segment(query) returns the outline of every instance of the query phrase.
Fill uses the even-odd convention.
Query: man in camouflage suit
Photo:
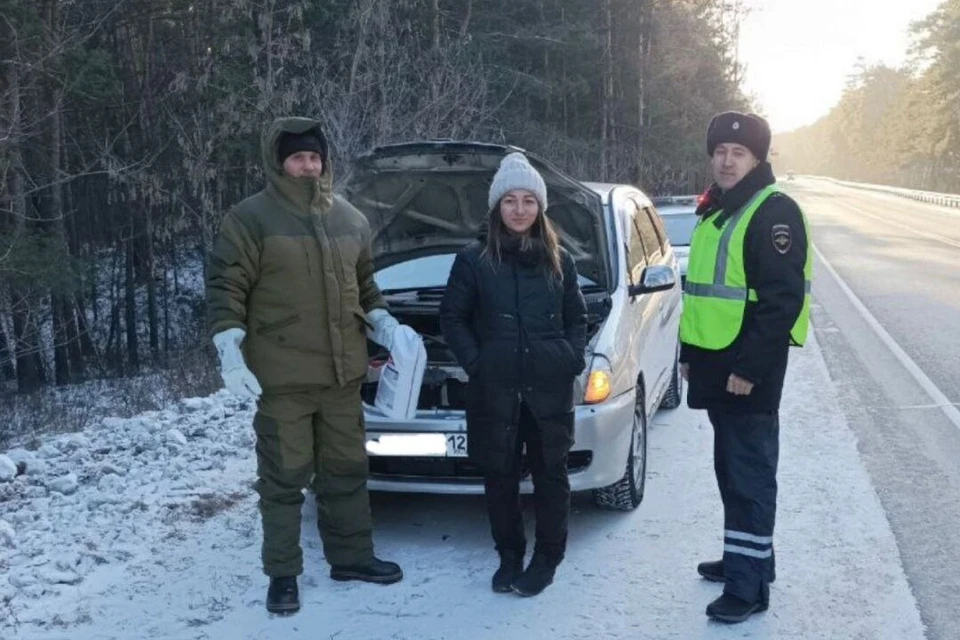
[[[266,604],[270,612],[291,613],[299,610],[297,578],[304,568],[300,541],[302,490],[313,480],[321,539],[333,579],[393,583],[403,578],[399,565],[375,558],[367,485],[368,468],[360,387],[368,366],[367,337],[389,349],[397,332],[413,332],[389,315],[374,276],[369,223],[363,215],[332,191],[332,169],[326,139],[317,121],[304,118],[285,118],[274,121],[262,138],[262,160],[268,183],[265,189],[235,206],[226,216],[211,256],[206,287],[210,326],[226,388],[239,395],[258,400],[254,422],[258,468],[257,488],[263,529],[262,567],[270,580]]]

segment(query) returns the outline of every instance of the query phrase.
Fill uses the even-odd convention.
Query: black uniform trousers
[[[513,458],[503,471],[487,471],[485,475],[485,492],[492,535],[498,553],[513,552],[523,554],[527,547],[520,498],[519,485],[523,472],[523,446],[526,442],[526,461],[533,479],[536,523],[535,553],[543,555],[557,566],[565,555],[570,507],[570,490],[566,454],[548,467],[544,462],[543,444],[537,422],[525,402],[521,402],[517,444]]]
[[[725,592],[749,602],[766,602],[768,598],[768,584],[775,578],[775,563],[773,545],[777,491],[776,477],[779,454],[779,420],[777,411],[741,413],[710,410],[708,415],[714,429],[714,467],[724,509],[724,544],[723,563],[725,578]]]

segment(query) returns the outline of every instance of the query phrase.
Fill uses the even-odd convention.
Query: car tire
[[[670,385],[660,404],[660,408],[669,410],[678,408],[682,402],[683,388],[683,378],[680,371],[679,361],[675,358]]]
[[[636,509],[642,501],[644,496],[647,459],[647,424],[643,389],[638,384],[637,388],[629,455],[624,476],[613,485],[594,490],[593,495],[595,504],[602,509],[621,511],[630,511]]]

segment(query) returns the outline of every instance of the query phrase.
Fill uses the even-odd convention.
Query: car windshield
[[[697,217],[695,213],[691,212],[671,212],[667,209],[660,211],[662,219],[666,228],[671,244],[675,246],[686,246],[690,245],[692,234],[697,222]]]
[[[385,292],[410,291],[418,289],[433,289],[445,287],[456,255],[455,252],[421,257],[399,263],[379,270],[373,277],[381,290]],[[581,287],[597,286],[595,282],[580,275],[578,281]]]

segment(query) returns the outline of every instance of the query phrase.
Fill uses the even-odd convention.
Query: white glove
[[[368,327],[366,334],[369,339],[390,351],[393,344],[394,332],[401,325],[387,310],[378,308],[371,311],[367,314],[367,318],[373,329]]]
[[[231,328],[218,333],[213,338],[213,342],[216,347],[221,366],[221,374],[225,387],[232,393],[242,398],[257,400],[262,393],[262,388],[254,375],[245,364],[240,348],[242,342],[245,336],[245,330],[238,328]]]

